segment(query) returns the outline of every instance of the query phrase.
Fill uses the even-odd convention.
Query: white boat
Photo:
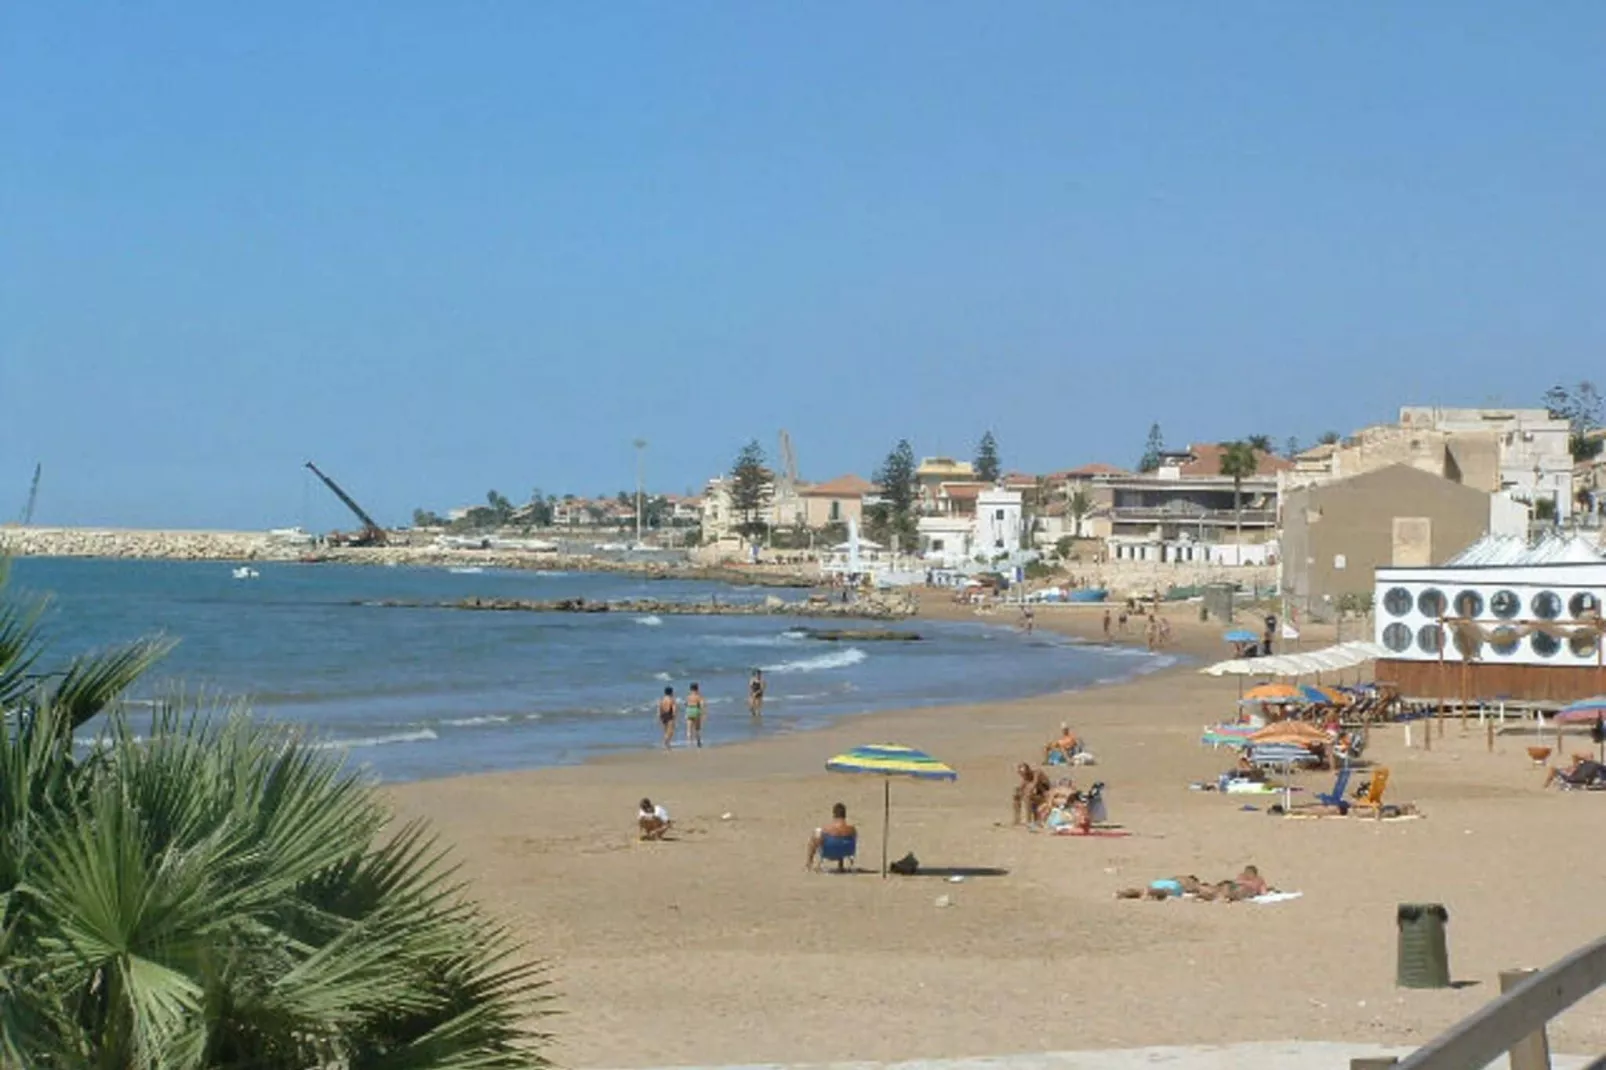
[[[481,574],[485,571],[483,567],[477,566],[466,566],[462,567],[452,567],[448,570],[450,573],[464,575],[474,575]]]
[[[241,566],[233,569],[232,574],[234,579],[250,579],[259,578],[260,574],[257,570],[248,566]]]

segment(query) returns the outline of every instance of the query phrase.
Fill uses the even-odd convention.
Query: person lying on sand
[[[641,840],[662,840],[673,825],[666,809],[660,805],[654,805],[649,798],[642,798],[638,814],[638,825]]]
[[[1052,762],[1056,754],[1064,764],[1070,764],[1075,755],[1081,750],[1081,744],[1079,739],[1071,730],[1068,724],[1062,723],[1059,737],[1045,745],[1043,761],[1047,764]]]
[[[1016,768],[1020,779],[1013,794],[1013,825],[1021,825],[1023,812],[1028,823],[1037,823],[1038,814],[1048,797],[1052,786],[1048,777],[1042,770],[1035,770],[1027,763],[1023,762]]]
[[[809,841],[806,868],[812,869],[826,837],[845,838],[856,837],[857,832],[856,827],[847,820],[847,811],[844,803],[838,802],[832,806],[832,820],[824,826],[815,830]]]
[[[1606,766],[1581,754],[1573,754],[1571,758],[1571,764],[1566,770],[1553,766],[1549,770],[1542,786],[1547,788],[1559,780],[1573,787],[1585,787],[1595,784],[1606,783]]]
[[[1266,894],[1272,890],[1254,865],[1247,865],[1237,878],[1206,885],[1192,875],[1158,879],[1151,882],[1145,889],[1129,888],[1116,891],[1116,899],[1139,899],[1146,898],[1160,900],[1173,897],[1192,896],[1202,901],[1238,902]]]
[[[1247,780],[1263,783],[1267,782],[1268,777],[1265,769],[1254,764],[1245,753],[1240,755],[1232,772],[1234,779]]]

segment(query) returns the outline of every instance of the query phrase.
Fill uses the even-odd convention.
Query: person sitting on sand
[[[1254,781],[1260,783],[1267,783],[1268,777],[1265,769],[1253,763],[1246,753],[1241,753],[1232,773],[1233,779]]]
[[[642,798],[638,813],[638,826],[641,840],[662,840],[673,825],[666,809],[660,805],[656,805],[648,798]]]
[[[1573,754],[1571,758],[1571,764],[1566,770],[1553,766],[1548,771],[1543,786],[1548,788],[1553,783],[1560,781],[1572,787],[1586,787],[1596,784],[1606,783],[1606,766],[1581,754]]]
[[[847,820],[847,811],[844,803],[838,802],[832,806],[832,820],[824,826],[815,830],[809,841],[806,868],[812,869],[826,837],[841,838],[854,838],[857,833],[856,827]]]
[[[1013,794],[1013,824],[1020,825],[1024,811],[1027,822],[1034,824],[1038,821],[1039,812],[1046,801],[1052,787],[1050,780],[1043,771],[1034,769],[1027,763],[1023,762],[1016,768],[1020,779]]]
[[[1070,764],[1075,755],[1081,751],[1081,741],[1071,730],[1067,723],[1062,723],[1059,737],[1044,746],[1044,760],[1045,764],[1055,764],[1056,755],[1062,764]]]

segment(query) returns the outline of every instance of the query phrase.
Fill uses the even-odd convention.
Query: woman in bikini
[[[702,727],[705,710],[705,701],[697,682],[690,685],[689,693],[685,702],[686,740],[689,745],[694,743],[697,748],[702,748]]]
[[[673,687],[668,685],[658,703],[657,712],[663,735],[663,745],[666,750],[672,749],[677,710]]]

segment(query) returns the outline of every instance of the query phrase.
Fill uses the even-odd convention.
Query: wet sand
[[[1418,804],[1421,821],[1287,820],[1265,815],[1268,799],[1192,791],[1189,782],[1213,778],[1233,757],[1198,745],[1200,727],[1234,712],[1238,683],[1199,676],[1196,665],[1223,656],[1218,627],[1173,618],[1177,647],[1199,662],[1118,685],[1017,701],[871,714],[819,730],[700,751],[630,753],[579,767],[420,782],[391,789],[400,814],[428,816],[456,851],[477,894],[552,964],[557,1062],[580,1067],[900,1059],[1147,1045],[1285,1039],[1418,1043],[1497,994],[1497,970],[1543,964],[1597,936],[1606,862],[1597,846],[1606,794],[1546,791],[1523,749],[1534,737],[1507,733],[1488,755],[1482,731],[1449,723],[1431,751],[1405,748],[1399,726],[1376,730],[1368,757],[1392,770],[1388,800]],[[882,781],[825,773],[825,758],[859,743],[890,741],[923,747],[959,771],[957,784],[892,783],[891,855],[913,851],[932,874],[902,879],[805,873],[805,839],[840,799],[860,828],[861,868],[879,866]],[[1106,782],[1111,819],[1132,833],[1126,838],[1069,839],[1008,827],[1014,763],[1035,758],[1065,719],[1081,733],[1100,764],[1076,775]],[[1394,988],[1396,903],[1436,901],[1447,905],[1454,990],[1411,991]],[[1179,873],[1225,879],[1249,862],[1299,899],[1274,905],[1116,901],[1116,889]],[[1558,1051],[1606,1050],[1606,1001],[1594,996],[1561,1018],[1551,1032]],[[678,826],[673,842],[638,844],[632,818],[642,795],[668,807]],[[1037,626],[1097,637],[1100,610],[1044,607]],[[931,598],[927,613],[974,619],[972,611]],[[1326,791],[1333,774],[1307,773],[1297,783]]]

